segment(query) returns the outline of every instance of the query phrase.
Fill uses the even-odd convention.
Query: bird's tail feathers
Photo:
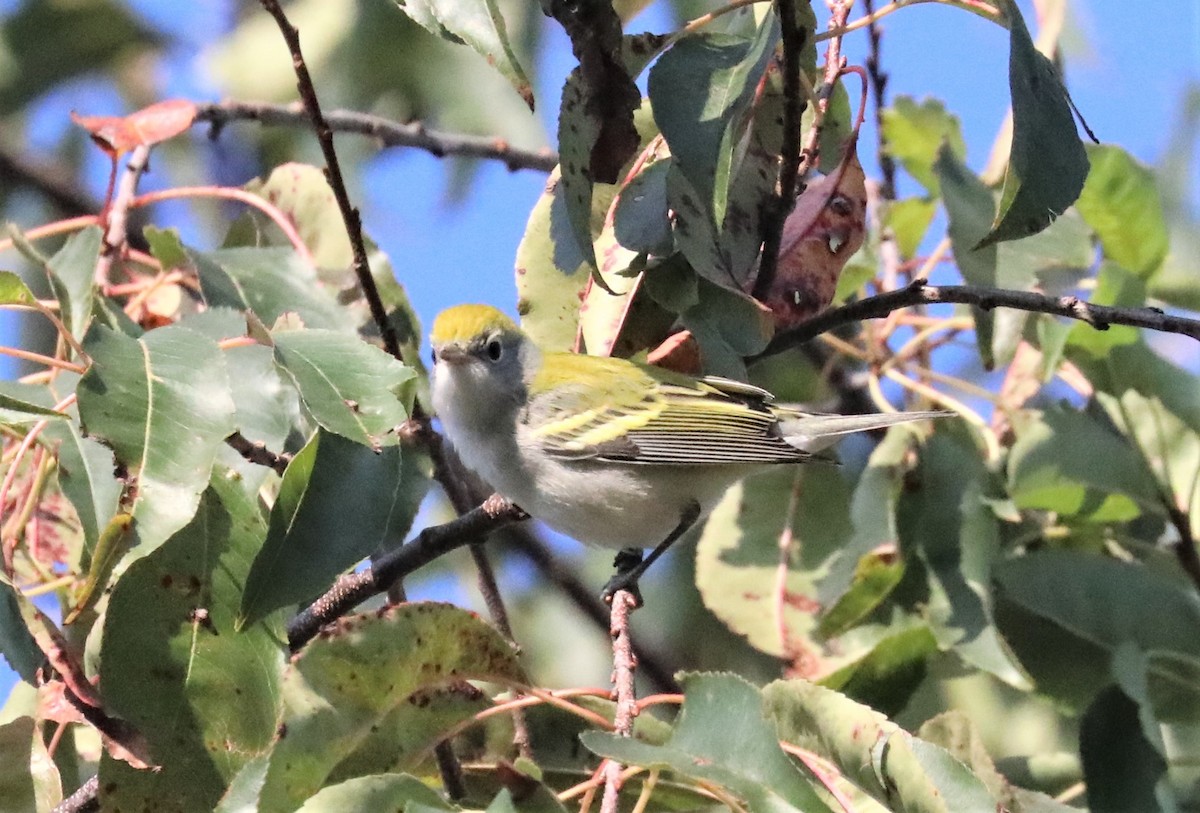
[[[956,413],[945,411],[921,411],[848,415],[804,413],[792,418],[784,418],[779,425],[785,441],[808,452],[818,452],[830,446],[844,435],[860,432],[886,428],[899,424],[951,416]]]

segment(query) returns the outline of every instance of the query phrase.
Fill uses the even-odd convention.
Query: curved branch
[[[369,597],[387,590],[390,584],[450,551],[479,540],[492,531],[528,517],[523,511],[505,500],[497,498],[487,500],[484,504],[445,524],[424,529],[415,539],[377,559],[364,570],[342,576],[327,592],[299,614],[288,624],[288,640],[290,649],[295,652],[316,635],[324,625],[332,622]]]
[[[1001,307],[1057,315],[1086,322],[1099,330],[1106,330],[1111,325],[1124,325],[1184,335],[1200,341],[1200,321],[1170,315],[1155,307],[1131,308],[1115,307],[1092,304],[1073,296],[1054,297],[1039,293],[977,286],[936,286],[926,284],[924,280],[916,280],[907,287],[857,301],[848,305],[826,311],[791,330],[776,336],[758,358],[766,357],[800,345],[838,326],[867,319],[881,318],[896,310],[921,304],[942,303],[969,304],[985,310]]]
[[[436,157],[455,156],[501,161],[510,171],[526,169],[549,172],[558,164],[558,155],[547,148],[536,150],[513,147],[501,138],[471,135],[427,129],[419,122],[403,123],[355,111],[333,110],[324,114],[326,122],[332,131],[363,135],[375,139],[384,147],[410,147],[423,150]],[[228,123],[238,121],[253,121],[265,125],[292,126],[311,126],[311,122],[300,103],[284,105],[261,102],[225,101],[220,103],[198,105],[195,122],[210,122],[215,135]]]

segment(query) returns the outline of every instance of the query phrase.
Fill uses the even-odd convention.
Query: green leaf
[[[888,203],[886,207],[885,224],[892,230],[902,259],[907,260],[915,257],[936,212],[937,207],[935,199],[912,197]],[[932,173],[931,163],[931,177],[937,178]]]
[[[411,447],[391,446],[378,452],[329,432],[319,431],[289,464],[271,513],[270,530],[251,567],[241,602],[239,624],[250,624],[278,608],[309,599],[329,587],[335,578],[367,555],[399,544],[411,525],[429,481],[428,460]]]
[[[755,355],[764,349],[774,333],[774,323],[770,312],[747,294],[701,279],[696,279],[697,302],[681,315],[681,321],[685,327],[692,331],[699,343],[706,373],[746,381],[747,375],[743,359]]]
[[[408,804],[413,803],[442,810],[453,810],[436,791],[430,788],[414,777],[402,774],[377,774],[354,778],[338,784],[325,787],[310,798],[298,808],[297,813],[374,813],[385,810],[406,810]]]
[[[35,718],[23,716],[0,726],[0,753],[4,753],[4,759],[0,761],[0,804],[7,810],[21,810],[48,813],[62,801],[62,789],[58,769],[50,757]]]
[[[830,810],[813,789],[811,782],[790,761],[779,746],[777,737],[764,715],[764,699],[756,688],[741,678],[728,674],[695,674],[684,678],[685,699],[671,737],[665,745],[658,746],[598,731],[585,732],[580,739],[589,750],[626,764],[666,768],[692,779],[714,783],[729,789],[746,801],[751,812],[801,810],[811,813]]]
[[[501,636],[472,613],[444,604],[400,604],[380,612],[341,619],[332,634],[316,638],[290,663],[283,680],[284,709],[281,730],[287,733],[276,741],[260,808],[263,813],[292,810],[324,785],[331,771],[369,735],[373,727],[399,705],[407,702],[419,690],[465,679],[522,683],[525,679],[512,648]]]
[[[1150,280],[1150,292],[1156,298],[1168,304],[1200,312],[1200,279],[1193,258],[1200,255],[1200,230],[1188,224],[1173,224],[1170,230],[1170,249],[1162,264]]]
[[[7,305],[17,305],[36,306],[37,299],[18,274],[7,271],[0,271],[0,304]]]
[[[295,389],[284,381],[275,363],[273,349],[260,345],[227,348],[224,352],[235,409],[235,421],[241,434],[252,442],[263,443],[266,448],[277,452],[283,450],[290,432],[299,422],[299,399]],[[266,467],[250,463],[230,447],[226,446],[221,449],[218,459],[222,464],[240,473],[244,487],[250,492],[255,492],[270,472]]]
[[[838,598],[836,603],[821,616],[818,629],[820,636],[828,638],[842,634],[866,617],[880,605],[900,582],[905,571],[904,562],[892,553],[881,553],[871,552],[860,558],[855,569],[854,578],[847,591]]]
[[[100,532],[110,521],[116,513],[122,486],[114,475],[114,461],[112,451],[98,442],[82,435],[78,426],[73,421],[49,425],[44,433],[46,437],[57,443],[58,479],[62,492],[72,504],[79,519],[85,542],[85,550],[91,550],[99,537]]]
[[[1168,764],[1164,757],[1143,732],[1139,714],[1140,705],[1115,686],[1110,686],[1098,694],[1083,716],[1080,725],[1080,745],[1089,810],[1099,813],[1119,813],[1123,811],[1175,811],[1179,809],[1166,782]]]
[[[1122,307],[1141,307],[1145,301],[1145,282],[1116,264],[1107,261],[1102,263],[1097,276],[1095,288],[1090,299],[1093,304]],[[1136,344],[1140,341],[1141,333],[1138,328],[1126,325],[1111,325],[1103,331],[1082,322],[1075,322],[1068,337],[1068,350],[1081,349],[1094,358],[1101,360],[1118,347]]]
[[[460,685],[426,688],[415,693],[409,702],[396,705],[375,724],[369,734],[360,741],[354,751],[341,760],[329,775],[326,784],[333,784],[353,777],[400,772],[418,773],[423,770],[434,746],[446,737],[447,733],[492,706],[491,701],[481,692],[467,691]]]
[[[65,413],[53,410],[54,400],[45,387],[13,381],[0,381],[0,424],[17,426],[30,424],[47,418],[52,419],[49,425],[54,426],[58,421],[67,417]]]
[[[985,501],[992,484],[976,444],[965,429],[951,425],[935,433],[924,446],[912,481],[916,484],[902,491],[897,507],[896,521],[903,554],[917,558],[925,565],[929,591],[926,612],[940,647],[953,650],[961,659],[1019,688],[1028,688],[1028,681],[1016,665],[999,636],[993,618],[990,590],[991,569],[1000,547],[998,519]]]
[[[1091,169],[1076,205],[1085,220],[1096,231],[1106,257],[1143,278],[1153,275],[1166,257],[1169,246],[1168,232],[1162,203],[1154,173],[1120,147],[1108,145],[1089,145],[1087,152]]]
[[[779,738],[802,746],[833,762],[846,778],[889,809],[904,813],[995,813],[998,806],[985,785],[964,766],[943,749],[911,736],[879,713],[826,688],[802,681],[776,681],[763,688],[764,710],[777,726]]]
[[[37,673],[45,661],[45,657],[37,644],[24,619],[16,590],[12,583],[7,577],[0,575],[0,652],[12,670],[33,687],[38,685]]]
[[[887,108],[882,111],[882,129],[887,153],[899,161],[906,171],[933,196],[939,195],[939,174],[933,170],[943,146],[960,163],[966,159],[966,149],[958,117],[948,112],[940,100],[927,98],[918,103],[912,97],[901,95]]]
[[[549,178],[545,192],[541,195],[530,214],[515,260],[515,278],[518,297],[517,306],[522,328],[538,346],[549,351],[565,352],[574,349],[581,301],[588,283],[593,260],[584,255],[573,233],[565,187],[556,168]],[[592,248],[591,220],[597,220],[600,225],[615,193],[615,188],[604,186],[594,190],[586,244]]]
[[[1078,198],[1089,172],[1088,156],[1078,136],[1068,95],[1054,64],[1036,49],[1015,2],[1005,0],[1004,11],[1010,25],[1009,85],[1012,99],[1013,129],[1012,146],[997,214],[989,232],[979,243],[980,247],[1037,233],[1048,226]]]
[[[939,182],[948,219],[947,229],[956,263],[967,284],[992,287],[997,286],[997,250],[994,246],[981,244],[981,239],[987,232],[995,207],[991,191],[944,145],[938,153],[934,169]],[[995,312],[972,306],[977,343],[984,368],[991,369],[996,365],[995,351]]]
[[[669,158],[650,162],[628,183],[622,187],[614,212],[613,227],[617,241],[625,248],[635,252],[666,256],[673,251],[673,240],[670,219],[668,213],[666,177],[673,161]]]
[[[723,223],[736,146],[745,126],[744,117],[752,102],[754,91],[780,38],[779,22],[774,12],[766,12],[752,40],[712,34],[686,36],[660,58],[649,73],[648,88],[655,119],[670,148],[673,159],[671,172],[684,176],[699,198],[699,207],[713,227]]]
[[[48,261],[47,270],[54,293],[59,302],[62,321],[76,339],[83,339],[92,313],[96,266],[101,250],[102,232],[98,226],[91,226],[71,236],[57,253]]]
[[[1149,690],[1154,698],[1177,698],[1182,691],[1195,703],[1200,693],[1194,680],[1180,680],[1186,673],[1173,662],[1183,658],[1195,662],[1200,656],[1200,645],[1193,633],[1200,620],[1200,598],[1186,585],[1142,565],[1118,561],[1097,555],[1049,550],[999,563],[993,571],[997,586],[997,612],[1003,633],[1042,692],[1082,708],[1108,681],[1114,652],[1129,642],[1148,655]]]
[[[143,230],[143,234],[150,248],[152,254],[159,262],[163,269],[169,269],[189,266],[190,262],[178,230],[174,228],[158,228],[152,225],[147,225]]]
[[[430,0],[397,0],[397,6],[416,23],[437,36],[452,42],[465,43],[482,56],[507,79],[532,111],[534,107],[533,89],[519,63],[510,43],[505,23],[495,0],[458,0],[434,2]]]
[[[1126,440],[1087,414],[1063,408],[1045,410],[1041,418],[1018,424],[1016,441],[1009,458],[1008,489],[1018,508],[1048,510],[1097,522],[1130,520],[1144,511],[1159,514],[1162,510],[1157,486],[1139,455]]]
[[[927,674],[928,660],[938,652],[937,640],[926,626],[918,626],[884,638],[863,657],[823,678],[819,683],[888,715],[896,715],[902,711]]]
[[[282,626],[278,618],[246,630],[235,632],[235,619],[248,565],[267,530],[255,501],[228,479],[218,475],[205,493],[194,519],[154,552],[133,563],[116,584],[108,601],[101,647],[101,690],[108,711],[130,721],[148,740],[162,771],[139,771],[106,755],[100,765],[101,802],[110,809],[211,810],[244,764],[271,749],[280,710],[280,683],[285,661]]]
[[[354,336],[325,330],[277,331],[272,334],[275,347],[275,361],[289,376],[299,391],[302,402],[317,423],[329,431],[376,449],[395,445],[400,441],[394,429],[409,419],[414,395],[415,372],[379,349]]]
[[[253,813],[257,811],[260,792],[265,781],[266,773],[269,766],[269,753],[257,755],[248,760],[231,780],[225,793],[215,809],[215,813]]]
[[[70,611],[66,613],[63,621],[64,625],[69,625],[83,613],[94,608],[118,562],[129,549],[133,541],[131,532],[132,518],[129,514],[117,514],[99,536],[93,550],[89,551],[86,576],[83,584],[76,589],[74,605]]]
[[[819,597],[822,604],[829,608],[821,618],[819,630],[823,638],[838,635],[871,612],[884,600],[894,585],[888,582],[902,578],[905,567],[904,560],[898,556],[895,510],[904,472],[917,440],[912,427],[901,425],[890,429],[872,452],[854,490],[849,509],[853,530],[851,538],[843,545],[820,582]],[[893,569],[887,565],[890,560],[897,566]]]
[[[105,442],[115,453],[119,462],[137,472],[137,494],[133,507],[137,540],[131,554],[143,557],[190,521],[209,479],[217,451],[234,428],[234,405],[221,352],[214,341],[187,329],[170,325],[134,339],[98,326],[90,332],[85,347],[94,362],[78,384],[78,404],[81,422],[88,434]]]
[[[731,488],[709,517],[696,550],[696,583],[706,606],[732,630],[746,637],[751,645],[764,652],[802,663],[807,671],[824,672],[825,649],[814,641],[820,607],[815,584],[851,535],[848,515],[849,489],[833,466],[814,465],[801,468],[783,466],[753,477]],[[788,532],[791,542],[784,601],[777,601],[775,589],[780,557],[780,536]],[[781,631],[786,630],[786,640],[781,640]],[[777,617],[780,605],[785,616]]]
[[[188,255],[198,276],[204,298],[209,307],[224,307],[252,311],[266,325],[272,325],[283,315],[290,312],[298,314],[306,327],[353,333],[355,326],[349,311],[339,305],[334,294],[319,281],[316,269],[302,261],[291,247],[256,247],[252,248],[226,248],[204,253],[188,250]]]

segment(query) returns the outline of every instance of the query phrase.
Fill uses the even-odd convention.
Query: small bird
[[[817,460],[817,452],[845,434],[947,415],[943,412],[886,413],[848,416],[810,413],[775,403],[769,391],[747,384],[716,377],[695,378],[618,358],[540,351],[510,318],[487,305],[461,305],[446,309],[435,320],[431,336],[434,358],[432,402],[446,434],[462,461],[499,493],[548,526],[582,542],[624,550],[617,560],[618,574],[603,591],[609,597],[618,589],[633,587],[643,571],[698,520],[709,513],[731,485],[769,465]],[[642,548],[655,548],[644,560]]]

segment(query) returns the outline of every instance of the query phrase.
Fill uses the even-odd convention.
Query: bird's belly
[[[644,548],[656,546],[675,530],[694,503],[699,505],[701,517],[708,514],[736,477],[725,472],[655,466],[626,466],[595,462],[578,462],[540,480],[547,487],[514,498],[518,505],[553,529],[584,543],[617,549],[630,547]]]

